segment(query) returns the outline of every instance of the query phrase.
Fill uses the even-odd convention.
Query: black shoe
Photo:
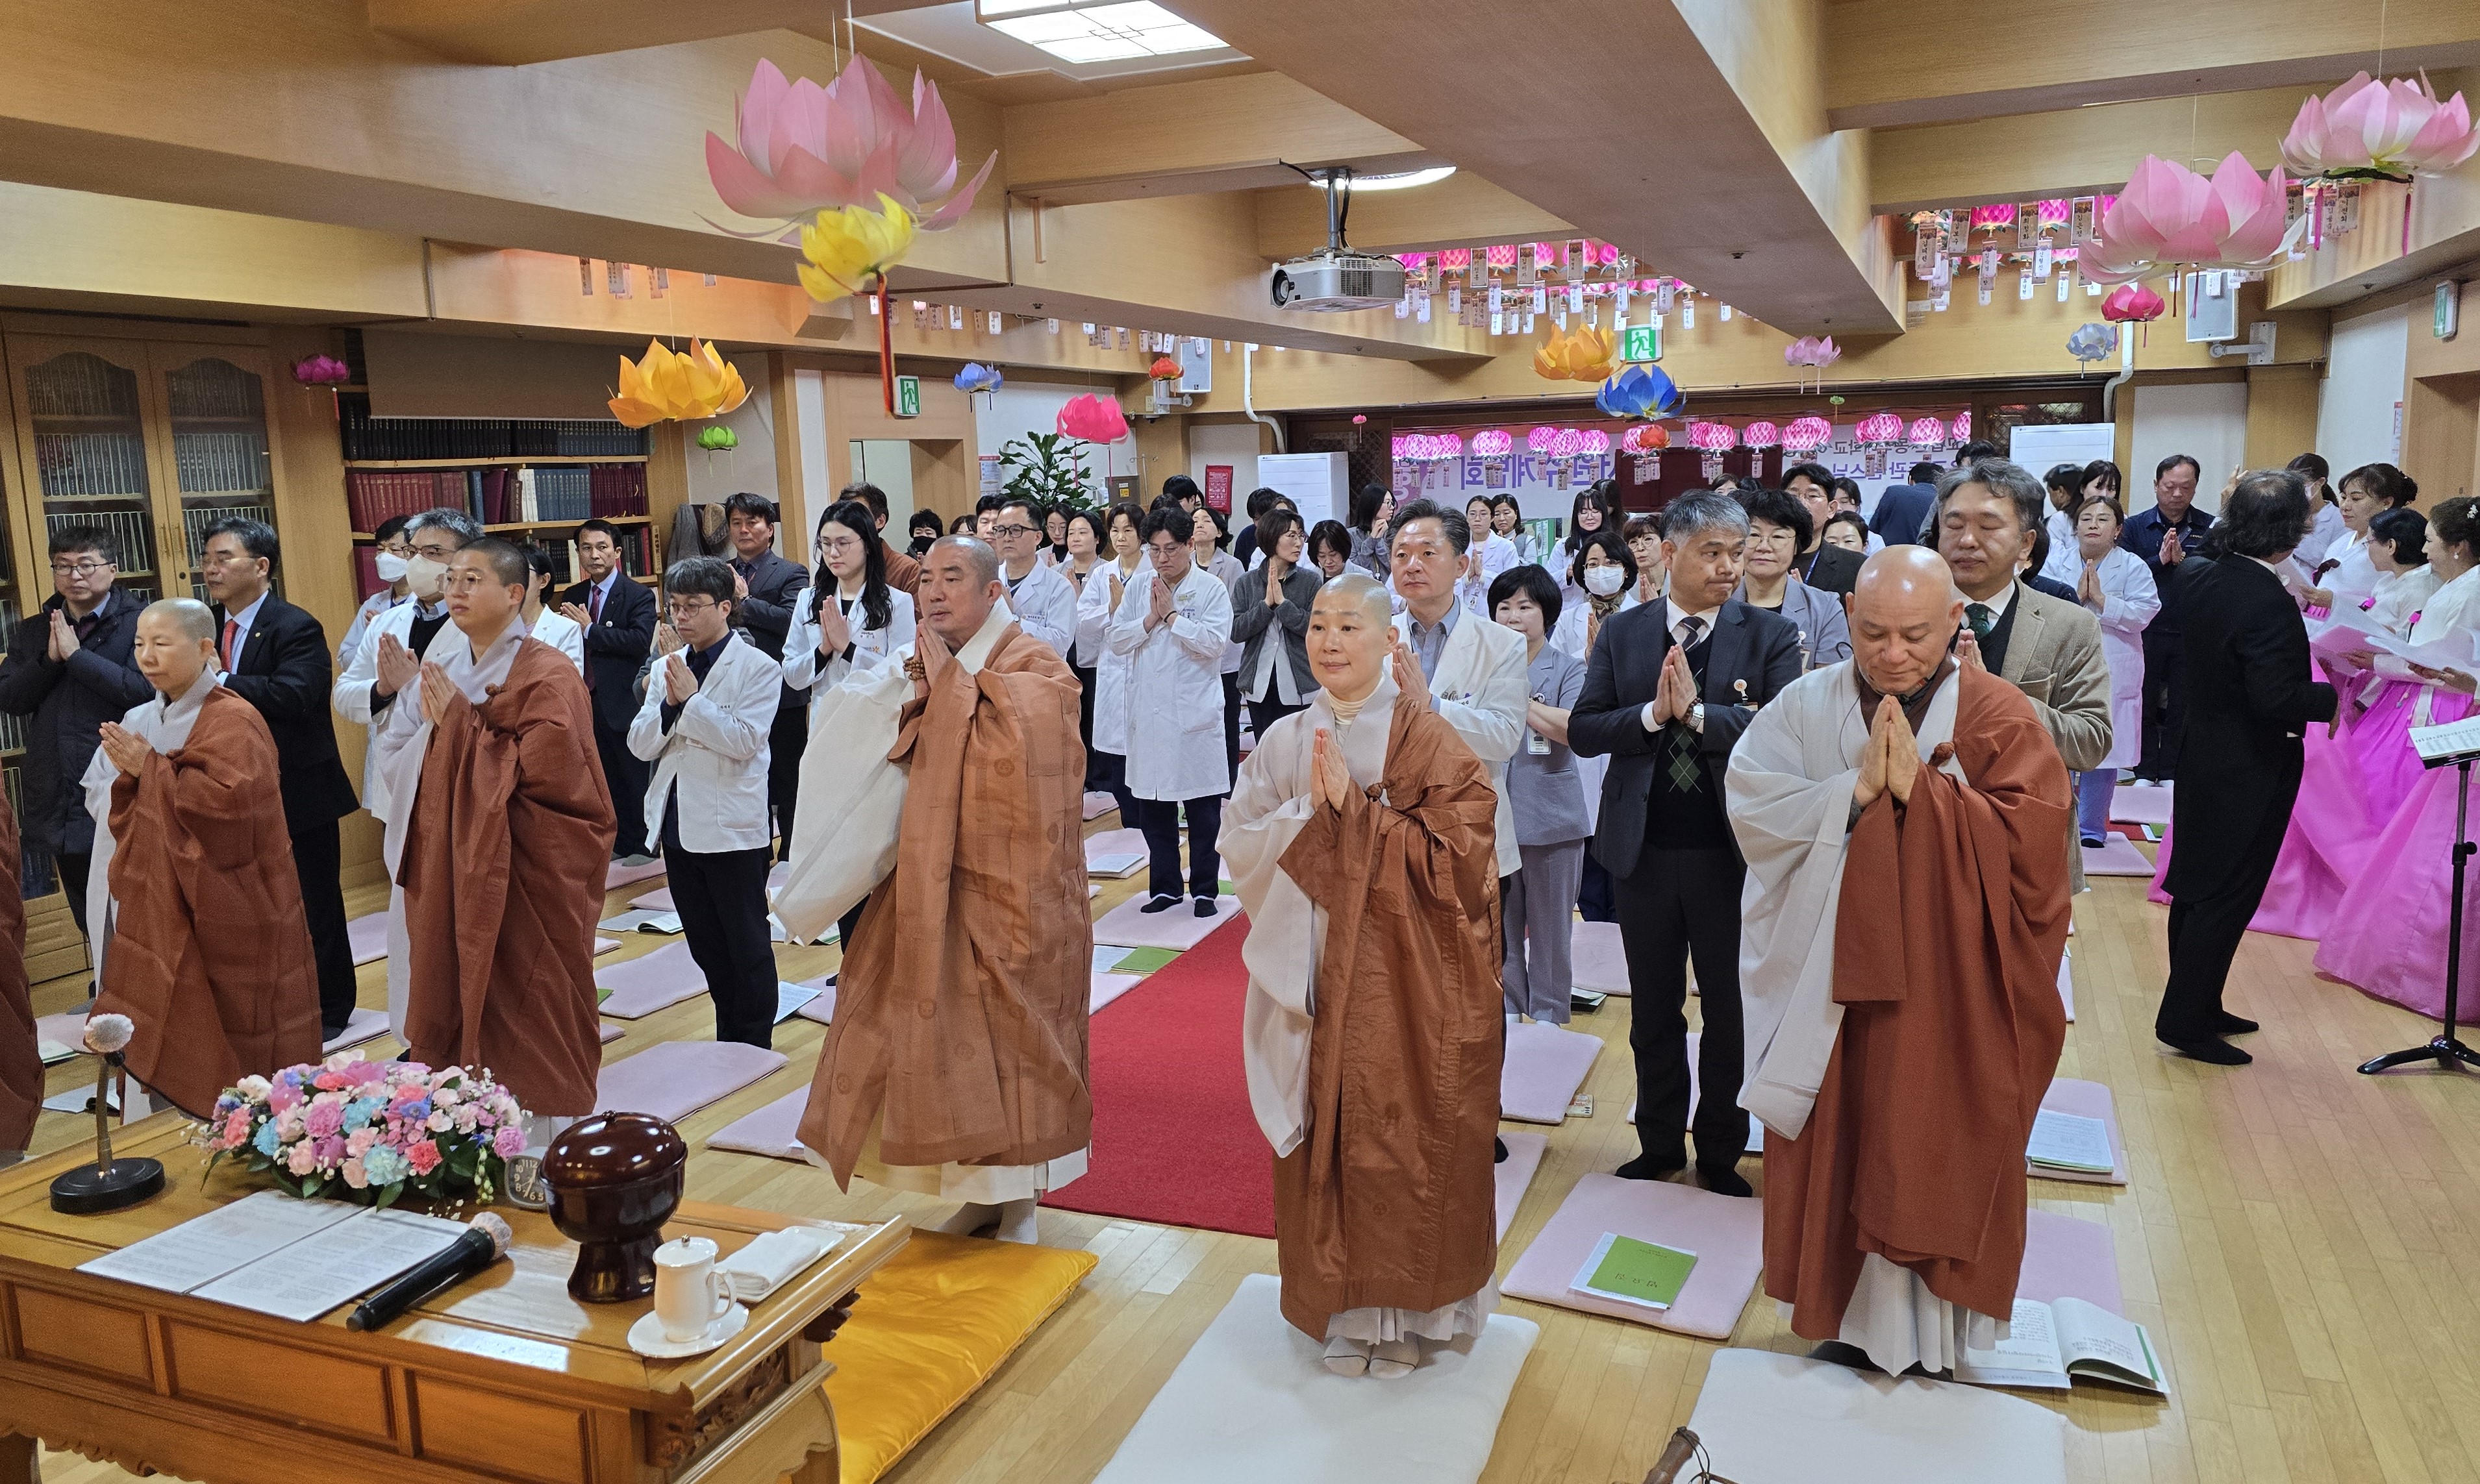
[[[1216,904],[1213,898],[1201,896],[1194,899],[1194,914],[1201,918],[1209,918],[1216,915]]]
[[[2214,1028],[2217,1034],[2227,1036],[2255,1033],[2260,1029],[2259,1022],[2224,1011],[2217,1013]]]
[[[1494,1137],[1494,1147],[1493,1164],[1504,1164],[1509,1157],[1509,1151],[1502,1138]]]
[[[323,1044],[333,1040],[343,1034],[347,1028],[340,1025],[331,1027],[323,1027],[321,1035]]]
[[[2087,849],[2099,849],[2105,847],[2106,843],[2105,837],[2096,836],[2084,836],[2081,841],[2082,846]]]
[[[1140,912],[1149,913],[1159,912],[1176,905],[1180,899],[1176,896],[1156,895],[1140,908]]]
[[[1685,1160],[1665,1164],[1654,1161],[1650,1156],[1640,1155],[1621,1164],[1615,1172],[1618,1178],[1634,1180],[1662,1180],[1687,1167]]]
[[[2209,1036],[2198,1040],[2179,1041],[2163,1038],[2164,1042],[2182,1055],[2205,1062],[2221,1065],[2242,1065],[2251,1063],[2253,1059],[2249,1054],[2214,1036]]]
[[[1883,1373],[1882,1369],[1875,1364],[1858,1347],[1840,1341],[1827,1341],[1820,1343],[1809,1352],[1808,1359],[1841,1365],[1856,1370],[1873,1373]]]
[[[1715,1193],[1727,1196],[1745,1197],[1753,1194],[1752,1187],[1733,1168],[1699,1164],[1697,1167],[1698,1179],[1705,1189]]]

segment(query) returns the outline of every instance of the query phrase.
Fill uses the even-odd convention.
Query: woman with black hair
[[[1539,565],[1540,553],[1533,534],[1523,529],[1521,506],[1515,496],[1509,493],[1502,493],[1490,498],[1491,531],[1512,543],[1516,550],[1518,563]]]
[[[1135,502],[1124,500],[1111,504],[1103,514],[1107,558],[1098,562],[1082,587],[1079,597],[1073,652],[1094,658],[1093,713],[1088,754],[1088,791],[1108,791],[1117,803],[1122,828],[1140,828],[1137,803],[1125,784],[1129,663],[1127,657],[1110,652],[1105,635],[1125,590],[1148,562],[1140,533],[1147,511]]]
[[[2379,462],[2355,469],[2342,477],[2338,514],[2343,532],[2325,548],[2319,560],[2308,566],[2312,586],[2300,590],[2296,597],[2305,606],[2330,608],[2338,601],[2358,601],[2375,594],[2377,573],[2368,553],[2368,532],[2374,518],[2387,511],[2405,508],[2417,497],[2418,484],[2395,466]]]
[[[935,510],[923,508],[913,512],[908,523],[909,533],[907,554],[918,559],[940,538],[943,528],[942,519]]]
[[[1496,576],[1487,594],[1490,618],[1526,638],[1528,688],[1525,739],[1508,764],[1506,787],[1517,838],[1521,866],[1502,883],[1504,1010],[1510,1014],[1561,1025],[1570,1019],[1572,914],[1592,826],[1582,764],[1568,748],[1567,721],[1581,692],[1587,667],[1581,658],[1547,642],[1562,617],[1559,586],[1545,570],[1528,562]]]
[[[1107,523],[1103,512],[1079,508],[1066,515],[1065,545],[1070,556],[1058,568],[1078,593],[1080,616],[1076,634],[1067,657],[1080,685],[1080,737],[1087,749],[1089,784],[1092,780],[1093,732],[1098,653],[1088,649],[1082,617],[1083,594],[1088,580],[1107,559]]]
[[[1584,608],[1589,594],[1574,583],[1573,574],[1588,539],[1599,533],[1615,534],[1607,481],[1597,481],[1578,491],[1571,507],[1571,513],[1563,541],[1556,547],[1557,559],[1543,564],[1562,576],[1563,601],[1578,610]]]
[[[1563,610],[1549,642],[1581,658],[1589,658],[1605,621],[1621,609],[1638,574],[1637,560],[1618,531],[1606,526],[1584,535],[1570,563],[1562,592]],[[1567,594],[1571,591],[1576,595],[1571,603]]]
[[[1361,567],[1384,581],[1391,572],[1385,547],[1385,532],[1395,506],[1393,496],[1386,487],[1373,483],[1361,486],[1353,498],[1349,524],[1352,539],[1351,564]]]
[[[2419,512],[2406,509],[2380,512],[2368,524],[2368,556],[2378,575],[2376,592],[2367,604],[2368,613],[2390,631],[2399,633],[2438,589],[2442,579],[2427,560],[2428,523]]]
[[[1318,573],[1322,583],[1343,575],[1349,563],[1353,547],[1353,537],[1350,529],[1338,522],[1328,520],[1317,523],[1308,532],[1306,563]]]
[[[1743,580],[1734,597],[1755,607],[1776,613],[1798,626],[1803,671],[1847,660],[1852,655],[1846,618],[1837,596],[1797,581],[1792,575],[1792,562],[1814,539],[1807,503],[1784,491],[1759,488],[1743,492],[1737,499],[1749,517],[1751,529],[1744,550]]]

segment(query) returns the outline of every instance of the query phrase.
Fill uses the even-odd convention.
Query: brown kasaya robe
[[[44,1079],[24,960],[25,916],[20,890],[21,854],[17,819],[4,793],[0,793],[0,1152],[26,1150],[44,1096]]]
[[[1493,1152],[1504,1044],[1494,825],[1496,797],[1486,770],[1450,725],[1426,709],[1392,707],[1381,787],[1349,793],[1340,809],[1314,806],[1279,864],[1326,918],[1308,1055],[1308,1108],[1303,1142],[1275,1163],[1275,1193],[1282,1315],[1305,1334],[1323,1342],[1333,1314],[1366,1307],[1426,1312],[1462,1301],[1490,1283],[1496,1260]]]
[[[1982,671],[1962,669],[1952,745],[1968,785],[1923,762],[1908,806],[1886,794],[1870,805],[1850,832],[1834,937],[1833,996],[1844,1015],[1812,1113],[1798,1139],[1768,1138],[1764,1277],[1768,1294],[1794,1304],[1793,1331],[1809,1340],[1835,1340],[1869,1252],[1916,1273],[1935,1297],[2002,1320],[2010,1315],[2024,1251],[2028,1204],[2024,1149],[2063,1044],[2065,1015],[2054,979],[2069,923],[2068,873],[2058,840],[2073,828],[2074,798],[2056,749],[2021,691]]]
[[[478,705],[456,696],[429,737],[400,871],[411,947],[405,1028],[411,1059],[434,1065],[487,1067],[530,1114],[581,1115],[594,1111],[602,1052],[591,948],[615,831],[613,807],[595,747],[588,691],[574,665],[556,650],[527,637],[502,684]],[[418,690],[399,704],[420,704]]]
[[[1092,931],[1080,825],[1084,764],[1076,678],[1055,652],[1010,623],[976,675],[969,675],[925,625],[915,642],[934,678],[903,705],[891,760],[909,763],[894,870],[871,894],[839,980],[836,1014],[820,1056],[799,1137],[847,1188],[874,1117],[880,1120],[879,1157],[887,1165],[1030,1165],[1085,1150],[1091,1139],[1088,1032]]]
[[[125,1059],[132,1076],[182,1111],[203,1118],[223,1090],[244,1078],[320,1060],[323,1045],[316,971],[281,797],[276,748],[256,707],[218,685],[208,690],[186,744],[170,754],[150,754],[139,776],[115,775],[109,822],[115,844],[108,873],[115,916],[93,1012],[128,1014],[135,1027]]]

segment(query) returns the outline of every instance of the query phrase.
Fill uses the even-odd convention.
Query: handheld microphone
[[[1676,1429],[1653,1469],[1645,1476],[1644,1484],[1674,1484],[1687,1471],[1701,1446],[1697,1435],[1683,1425]]]
[[[361,1301],[347,1318],[347,1328],[356,1332],[376,1329],[394,1320],[417,1303],[442,1290],[488,1268],[504,1254],[514,1234],[504,1218],[486,1211],[472,1219],[467,1230],[445,1250],[421,1263]]]

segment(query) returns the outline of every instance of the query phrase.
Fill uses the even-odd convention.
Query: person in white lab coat
[[[383,586],[363,601],[339,644],[335,671],[340,676],[349,671],[371,624],[381,614],[410,599],[409,587],[405,576],[411,557],[411,547],[403,532],[410,517],[393,515],[374,531],[375,570]]]
[[[1029,499],[1009,496],[994,510],[991,542],[1000,558],[1009,605],[1024,634],[1047,645],[1065,662],[1070,660],[1076,629],[1077,590],[1056,567],[1039,560],[1045,540],[1045,516]]]
[[[1220,667],[1232,627],[1229,588],[1193,561],[1194,518],[1173,505],[1147,512],[1139,530],[1151,564],[1127,583],[1108,632],[1109,649],[1126,662],[1125,702],[1126,780],[1150,854],[1150,899],[1142,910],[1158,912],[1177,905],[1181,890],[1178,822],[1186,810],[1190,850],[1187,879],[1197,916],[1214,916],[1219,889],[1218,835],[1222,806],[1232,778],[1222,740],[1223,688]],[[1098,708],[1098,742],[1104,722]]]
[[[1473,541],[1473,554],[1478,557],[1478,576],[1482,580],[1484,594],[1482,611],[1487,616],[1486,590],[1498,576],[1520,562],[1521,558],[1516,543],[1496,531],[1496,507],[1489,496],[1477,494],[1467,500],[1465,507],[1467,525]]]
[[[522,614],[530,636],[559,651],[583,674],[583,629],[577,622],[545,605],[544,598],[555,574],[549,555],[540,547],[530,544],[523,548],[529,563],[530,580]]]
[[[378,734],[395,699],[382,682],[377,660],[390,642],[423,658],[430,642],[451,627],[442,588],[449,559],[464,546],[483,537],[481,526],[463,511],[444,506],[412,516],[400,531],[410,552],[406,574],[408,600],[377,614],[365,627],[334,684],[331,704],[341,715],[371,729],[362,798],[363,806],[384,825],[391,823],[390,794],[379,759]],[[401,954],[390,951],[391,976],[399,975]]]
[[[1507,764],[1523,739],[1530,695],[1526,642],[1520,634],[1467,607],[1460,601],[1460,576],[1466,570],[1470,529],[1462,513],[1422,499],[1403,505],[1390,527],[1388,549],[1393,586],[1406,607],[1395,618],[1397,644],[1392,669],[1397,685],[1408,703],[1430,707],[1451,724],[1488,770],[1498,797],[1495,820],[1498,873],[1504,879],[1521,868],[1515,826],[1506,788]]]
[[[674,903],[691,956],[704,974],[715,1013],[715,1039],[769,1047],[779,993],[768,916],[767,879],[772,857],[768,794],[769,742],[784,684],[781,664],[731,626],[737,591],[731,564],[701,555],[671,563],[664,583],[670,628],[682,643],[657,660],[627,738],[632,754],[655,765],[646,802],[647,852],[661,844]]]
[[[2102,630],[2104,655],[2111,679],[2112,745],[2101,763],[2077,777],[2080,833],[2085,846],[2105,844],[2119,769],[2133,767],[2141,753],[2142,702],[2145,668],[2143,631],[2161,608],[2157,589],[2143,559],[2116,545],[2125,519],[2115,499],[2105,497],[2084,498],[2075,513],[2075,544],[2061,549],[2054,546],[2043,576],[2075,589],[2080,602],[2096,615]]]
[[[1107,634],[1121,600],[1149,561],[1139,533],[1145,510],[1131,500],[1111,504],[1104,515],[1109,543],[1105,557],[1089,575],[1080,595],[1077,616],[1077,652],[1095,668],[1093,724],[1090,742],[1088,791],[1108,791],[1116,801],[1122,828],[1138,828],[1138,808],[1126,783],[1128,657],[1113,651]]]

